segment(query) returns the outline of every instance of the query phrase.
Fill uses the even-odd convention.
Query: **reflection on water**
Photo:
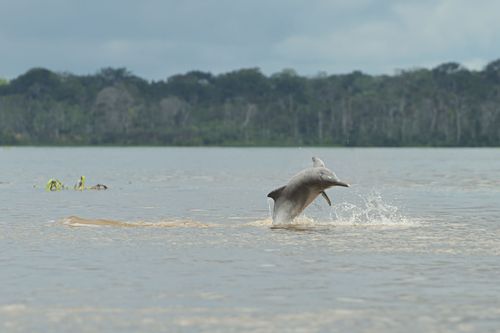
[[[497,281],[500,274],[500,190],[498,186],[499,149],[339,149],[57,148],[14,148],[0,152],[0,331],[10,332],[138,332],[178,331],[259,332],[285,331],[290,332],[427,332],[496,331],[500,325],[500,288]],[[290,225],[272,225],[267,193],[310,164],[310,156],[320,156],[340,176],[354,186],[343,191],[327,190],[334,206],[330,207],[320,198]],[[45,192],[42,185],[53,176],[68,182],[82,175],[110,185],[109,191],[83,191]],[[57,156],[58,164],[48,157]]]

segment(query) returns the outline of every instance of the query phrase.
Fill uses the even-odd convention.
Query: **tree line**
[[[266,77],[258,68],[242,69],[217,75],[200,71],[194,71],[172,76],[165,80],[148,81],[133,74],[125,68],[105,68],[92,75],[78,75],[55,72],[42,68],[35,68],[9,81],[0,79],[0,145],[185,145],[302,146],[500,146],[500,59],[487,64],[481,71],[472,71],[454,62],[445,63],[431,69],[421,68],[400,71],[393,75],[368,75],[358,71],[340,75],[319,74],[313,77],[300,76],[290,68]]]

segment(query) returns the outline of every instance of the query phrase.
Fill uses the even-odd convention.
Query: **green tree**
[[[394,75],[368,75],[358,71],[341,75],[328,75],[324,73],[311,77],[301,76],[292,69],[285,69],[268,77],[257,68],[247,68],[217,75],[199,71],[193,71],[173,76],[168,79],[150,82],[135,75],[125,68],[105,68],[91,75],[76,75],[69,73],[56,73],[44,68],[34,68],[10,81],[0,80],[0,144],[155,144],[178,145],[299,145],[402,146],[420,145],[437,146],[500,146],[500,60],[491,61],[482,71],[469,71],[457,62],[448,62],[431,69],[417,68],[400,71]]]

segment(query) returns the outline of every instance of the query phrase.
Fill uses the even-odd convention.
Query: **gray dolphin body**
[[[289,223],[296,217],[320,194],[324,197],[331,207],[331,202],[324,190],[333,186],[338,186],[349,187],[349,185],[339,180],[334,173],[325,166],[324,162],[313,156],[313,167],[303,170],[291,178],[287,185],[281,187],[266,195],[274,200],[273,219],[273,223],[278,224]]]

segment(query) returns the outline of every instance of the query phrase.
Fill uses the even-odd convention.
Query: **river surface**
[[[211,148],[14,148],[0,148],[0,332],[446,332],[500,332],[500,149],[479,149]],[[334,188],[326,190],[333,203],[331,207],[319,196],[289,228],[272,228],[268,192],[285,184],[296,172],[312,165],[311,156],[318,156],[351,188]],[[89,186],[101,183],[110,187],[105,191],[44,191],[48,180],[55,177],[71,188],[83,174]]]

